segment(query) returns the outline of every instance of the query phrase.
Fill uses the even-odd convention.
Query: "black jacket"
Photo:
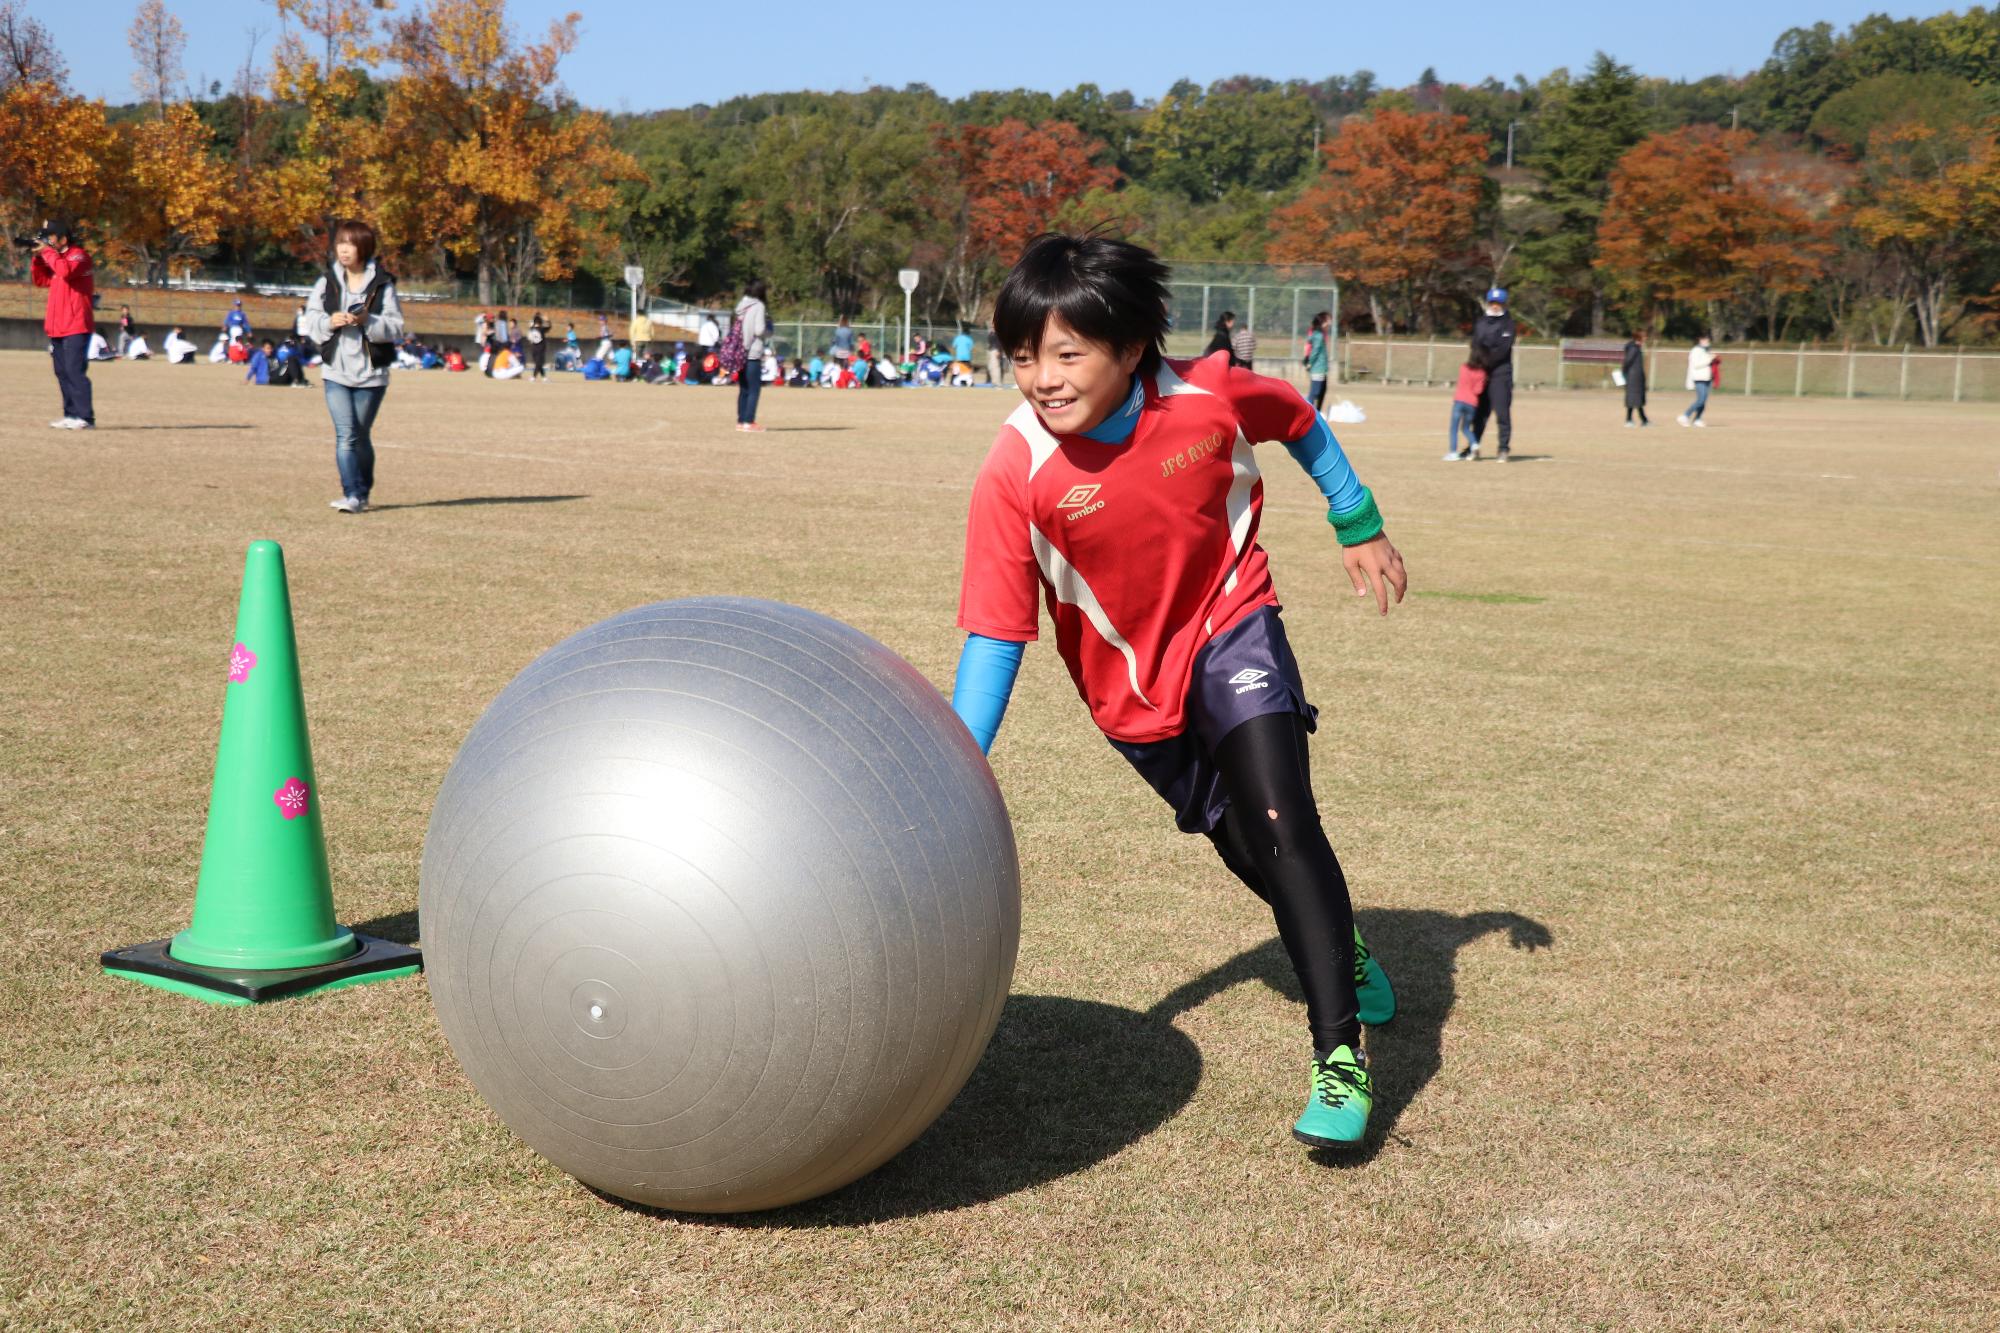
[[[1474,321],[1472,341],[1490,375],[1511,375],[1515,325],[1511,315],[1504,313],[1497,316],[1482,314]]]

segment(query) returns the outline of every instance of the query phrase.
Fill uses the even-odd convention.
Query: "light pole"
[[[895,359],[899,365],[907,355],[910,344],[911,308],[912,294],[920,282],[920,270],[904,269],[898,272],[898,281],[905,295],[905,310],[902,335],[902,346],[894,351]]]
[[[1514,162],[1515,129],[1519,122],[1511,120],[1508,124],[1506,155],[1506,168],[1512,169]]]
[[[634,265],[624,266],[623,275],[630,291],[630,316],[628,322],[628,337],[630,322],[636,321],[638,310],[639,292],[644,280],[644,271],[642,267]]]

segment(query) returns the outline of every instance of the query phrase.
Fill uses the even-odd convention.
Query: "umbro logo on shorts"
[[[1237,686],[1234,693],[1240,695],[1255,689],[1269,688],[1269,682],[1265,679],[1270,673],[1261,669],[1246,668],[1230,678],[1228,683]]]

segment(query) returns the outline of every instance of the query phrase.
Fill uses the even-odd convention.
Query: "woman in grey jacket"
[[[376,232],[366,221],[341,221],[334,232],[335,263],[314,287],[304,317],[306,336],[321,347],[324,392],[336,435],[336,462],[344,495],[330,506],[343,514],[366,513],[373,482],[372,426],[387,388],[397,345],[406,331],[391,275],[375,266]]]
[[[755,421],[762,384],[761,371],[765,340],[768,330],[768,314],[765,302],[766,284],[760,279],[752,279],[745,287],[734,313],[735,330],[739,331],[745,358],[738,375],[738,431],[761,432],[766,429]]]

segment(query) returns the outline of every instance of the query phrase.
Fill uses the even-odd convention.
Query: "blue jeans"
[[[740,375],[737,413],[739,424],[751,424],[755,422],[757,409],[762,387],[761,361],[747,361]]]
[[[373,485],[374,451],[372,443],[372,425],[386,392],[386,386],[370,388],[352,388],[323,377],[326,400],[336,435],[336,462],[344,495],[364,501],[368,499]]]
[[[1459,451],[1458,440],[1461,427],[1463,427],[1467,450],[1475,446],[1478,442],[1473,430],[1473,423],[1477,409],[1475,404],[1470,404],[1454,400],[1448,438],[1448,446],[1454,453]]]
[[[1698,381],[1695,385],[1695,392],[1696,396],[1693,404],[1688,410],[1686,414],[1691,420],[1697,420],[1702,417],[1712,387],[1709,381]]]
[[[1316,377],[1309,377],[1309,383],[1307,395],[1308,400],[1317,412],[1323,409],[1324,400],[1327,384],[1327,378],[1323,375]]]

